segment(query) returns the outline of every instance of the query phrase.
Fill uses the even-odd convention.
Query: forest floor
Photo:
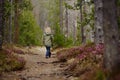
[[[54,52],[56,51],[52,52],[52,54],[51,58],[46,59],[45,56],[45,47],[32,47],[32,48],[28,50],[30,50],[29,52],[31,53],[23,54],[17,54],[17,55],[22,57],[26,60],[26,64],[24,69],[20,71],[16,71],[8,73],[4,73],[4,74],[0,80],[75,80],[75,78],[71,76],[67,75],[63,73],[65,69],[65,67],[61,67],[65,65],[64,64],[59,62],[56,57],[56,52]]]

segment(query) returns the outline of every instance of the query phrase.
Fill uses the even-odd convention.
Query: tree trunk
[[[4,0],[0,0],[0,49],[2,49],[3,39],[4,26]]]
[[[60,24],[61,32],[63,32],[63,0],[58,0],[60,1],[59,5],[60,4],[59,8],[60,6]]]
[[[117,16],[116,9],[115,0],[102,0],[103,2],[103,24],[104,38],[105,46],[104,61],[104,67],[105,67],[107,71],[109,71],[112,75],[110,75],[111,77],[113,74],[117,74],[115,73],[120,72],[120,54],[118,50],[118,31]]]
[[[84,31],[83,20],[84,16],[83,15],[85,8],[84,4],[85,6],[85,2],[86,1],[82,0],[80,2],[80,17],[81,27],[80,25],[81,29],[80,27],[81,31],[81,43],[85,43],[85,38]]]
[[[18,2],[20,1],[16,0],[15,1],[15,10],[14,23],[14,29],[15,27],[14,36],[14,43],[17,43],[18,41],[19,34],[19,30],[18,17],[19,16],[18,13]]]
[[[117,17],[119,21],[118,24],[120,26],[120,5],[117,5]],[[120,34],[119,36],[119,47],[120,45]],[[119,35],[120,33],[120,27],[119,28]]]
[[[74,20],[73,22],[73,43],[75,46],[76,38],[76,25],[74,24],[76,24]]]
[[[94,33],[95,37],[95,42],[96,44],[103,43],[103,27],[102,29],[103,23],[103,10],[102,12],[103,8],[102,0],[94,0],[95,8],[95,35]]]
[[[82,0],[81,0],[80,4],[81,2],[80,7],[80,21],[82,24],[83,20],[83,13],[82,4]],[[81,31],[81,43],[85,42],[84,41],[84,30],[83,25],[80,26],[81,28],[80,27]]]
[[[66,11],[65,15],[66,19],[65,17],[66,20],[65,20],[66,32],[66,36],[68,39],[68,9],[66,5],[65,9],[66,7],[66,9],[65,13]]]
[[[9,41],[10,45],[12,42],[12,13],[13,15],[12,11],[12,7],[11,9],[11,10],[9,18]],[[12,6],[13,0],[9,0],[9,1],[11,5]]]

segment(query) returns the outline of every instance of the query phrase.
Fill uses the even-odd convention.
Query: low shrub
[[[70,49],[63,49],[63,50],[57,52],[57,58],[58,58],[58,60],[60,60],[60,61],[68,61],[72,59],[74,59],[71,63],[66,63],[69,65],[65,71],[65,73],[69,73],[72,74],[73,76],[75,76],[75,77],[80,77],[82,75],[85,74],[85,75],[89,75],[87,73],[92,73],[93,72],[93,74],[90,74],[90,75],[94,75],[94,73],[98,72],[95,69],[97,68],[100,68],[102,63],[101,63],[102,62],[102,56],[103,56],[104,45],[103,44],[98,44],[98,45],[96,45],[92,43],[91,44],[83,45],[78,47],[70,48]],[[98,73],[98,75],[96,75],[96,77],[95,76],[92,77],[93,79],[90,80],[93,80],[94,79],[93,77],[95,77],[95,80],[100,80],[98,79],[99,77],[103,78],[103,75],[101,73],[100,74]],[[82,79],[80,78],[80,80],[89,80],[89,79],[86,78],[86,79]],[[102,80],[104,80],[102,79]]]
[[[95,44],[88,44],[90,45],[85,45],[78,47],[71,48],[67,49],[59,50],[61,51],[57,52],[57,56],[59,60],[61,60],[66,59],[66,60],[71,58],[75,58],[75,57],[80,60],[84,59],[87,57],[85,56],[93,57],[95,54],[95,56],[100,55],[104,54],[103,53],[103,46],[104,48],[103,44],[93,45]]]
[[[1,50],[0,53],[0,72],[12,71],[19,70],[23,69],[25,64],[25,60],[21,57],[18,57],[12,54],[5,51],[6,50]]]

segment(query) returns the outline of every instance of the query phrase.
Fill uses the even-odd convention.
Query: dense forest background
[[[94,27],[93,23],[94,17],[94,12],[93,8],[94,6],[92,2],[90,1],[82,1],[82,4],[79,0],[77,1],[58,1],[52,1],[46,0],[48,1],[38,0],[33,0],[29,1],[29,0],[16,1],[16,2],[12,0],[8,1],[6,0],[5,5],[6,5],[5,10],[6,10],[5,15],[6,16],[5,19],[6,27],[5,25],[4,42],[7,43],[16,43],[24,45],[42,45],[41,36],[45,26],[45,22],[49,23],[48,24],[52,29],[54,36],[55,34],[54,44],[56,47],[59,46],[78,45],[82,44],[80,43],[94,42]],[[28,39],[29,37],[29,41]]]
[[[48,1],[40,0],[21,0],[23,1],[6,0],[5,3],[5,25],[4,32],[5,30],[4,37],[4,42],[7,43],[16,43],[24,45],[42,45],[42,34],[44,31],[45,24],[47,21],[48,25],[52,28],[52,31],[55,37],[54,45],[57,47],[58,46],[81,45],[80,44],[93,42],[98,43],[103,43],[103,35],[102,24],[103,26],[102,19],[102,10],[97,10],[97,7],[94,6],[98,5],[98,8],[101,7],[101,3],[94,2],[89,0],[74,0],[76,1],[70,0],[65,0],[59,1],[54,0],[52,1],[46,0]],[[117,3],[118,7],[118,24],[120,23],[119,16],[119,0],[118,1]],[[100,20],[99,18],[100,16]],[[29,37],[29,41],[28,39]]]
[[[97,53],[101,55],[100,59],[101,63],[98,62],[105,70],[104,72],[105,76],[107,76],[108,80],[116,80],[116,74],[118,78],[119,77],[120,71],[119,66],[120,68],[120,50],[119,52],[120,44],[120,34],[119,36],[120,30],[120,0],[0,0],[0,49],[6,50],[6,46],[12,47],[13,45],[21,47],[20,46],[24,47],[29,46],[43,46],[43,39],[44,30],[47,25],[51,27],[53,36],[54,36],[53,46],[52,47],[54,51],[54,49],[63,48],[67,48],[67,51],[66,49],[60,52],[58,52],[58,59],[62,61],[66,61],[67,59],[76,58],[75,56],[77,56],[80,58],[76,64],[82,64],[81,60],[82,61],[90,60],[93,62],[89,63],[95,62],[93,58],[93,56],[91,60],[91,55],[86,54],[88,53],[92,53],[92,55],[95,54],[95,60],[96,58]],[[0,52],[4,54],[4,51]],[[74,48],[74,47],[78,47],[79,48]],[[26,63],[22,63],[23,65]],[[11,51],[6,51],[9,52]],[[98,59],[98,55],[97,58]]]

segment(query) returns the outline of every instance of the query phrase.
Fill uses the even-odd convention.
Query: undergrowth
[[[0,74],[2,74],[2,72],[6,72],[19,70],[23,69],[25,64],[25,60],[21,57],[18,57],[14,55],[13,54],[8,52],[5,50],[0,50]]]
[[[72,48],[66,49],[61,50],[57,52],[57,57],[59,61],[64,62],[68,62],[66,63],[70,66],[67,66],[66,70],[64,70],[64,73],[68,73],[73,75],[71,76],[79,77],[79,80],[104,80],[105,78],[104,72],[103,74],[101,67],[102,65],[103,56],[104,46],[105,45],[101,44],[96,45],[92,43],[90,44],[84,45]]]

